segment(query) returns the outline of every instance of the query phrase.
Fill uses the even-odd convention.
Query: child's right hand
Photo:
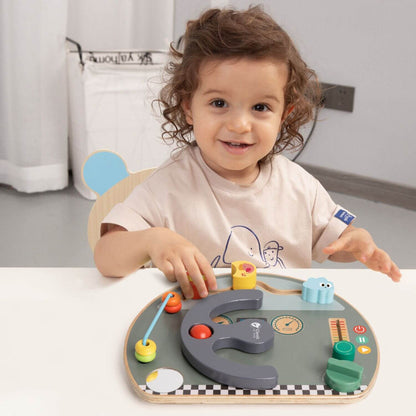
[[[215,290],[217,287],[215,275],[211,266],[205,257],[193,244],[183,237],[175,232],[166,228],[155,227],[151,229],[151,238],[149,238],[149,255],[154,266],[161,270],[169,280],[178,282],[185,297],[188,298],[193,298],[193,290],[189,281],[188,273],[197,289],[200,296],[205,298],[208,294],[208,290]],[[206,280],[204,281],[203,275]]]

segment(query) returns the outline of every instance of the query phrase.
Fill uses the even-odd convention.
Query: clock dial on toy
[[[277,333],[285,335],[293,335],[298,333],[302,330],[303,326],[303,321],[295,316],[289,315],[281,315],[273,319],[271,323],[272,327]]]

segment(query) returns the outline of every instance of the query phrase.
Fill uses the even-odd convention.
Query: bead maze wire
[[[165,307],[169,300],[173,295],[172,293],[168,293],[165,299],[157,312],[145,334],[142,343],[145,347],[147,344],[148,339],[158,320]]]

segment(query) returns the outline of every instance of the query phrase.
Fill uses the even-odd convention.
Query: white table
[[[270,404],[250,406],[236,405],[174,405],[152,404],[140,399],[130,386],[123,364],[123,345],[128,328],[141,309],[153,299],[173,286],[156,270],[142,270],[122,279],[103,278],[94,268],[0,268],[0,415],[126,415],[161,414],[166,411],[170,415],[205,415],[218,414],[243,416],[254,411],[261,416],[283,411],[285,415],[367,415],[388,414],[415,415],[414,398],[416,394],[416,284],[416,270],[403,270],[402,283],[395,284],[381,274],[366,270],[297,269],[278,271],[283,274],[303,279],[322,276],[335,283],[335,293],[347,300],[369,321],[378,339],[381,356],[379,372],[375,386],[365,399],[351,404],[323,405],[286,405]]]

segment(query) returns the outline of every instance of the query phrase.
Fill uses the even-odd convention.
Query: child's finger
[[[205,280],[206,286],[209,290],[216,290],[217,286],[216,277],[212,268],[210,264],[205,257],[202,254],[195,256],[202,274],[205,276]]]
[[[206,297],[208,294],[208,290],[205,283],[204,278],[202,274],[199,266],[195,258],[192,258],[192,261],[190,261],[186,262],[185,266],[189,276],[188,278],[190,277],[200,297]]]
[[[393,262],[392,261],[392,266],[388,275],[394,282],[399,282],[402,276],[399,267]]]
[[[390,257],[384,250],[380,249],[376,249],[373,254],[365,264],[370,268],[385,274],[390,277],[393,281],[398,282],[401,277],[401,273],[399,269],[396,264],[392,261]]]
[[[175,277],[178,282],[185,297],[189,299],[193,297],[193,290],[190,283],[185,265],[180,257],[176,257],[170,260],[174,268]]]
[[[170,262],[166,260],[159,263],[154,263],[154,264],[166,277],[169,281],[174,282],[176,281],[175,271],[173,266]]]
[[[385,274],[389,276],[392,280],[397,282],[399,281],[401,277],[401,273],[399,269],[396,264],[392,261],[390,257],[385,251],[381,250],[380,249],[378,254],[381,260],[380,261],[381,266],[380,267],[380,271]]]

